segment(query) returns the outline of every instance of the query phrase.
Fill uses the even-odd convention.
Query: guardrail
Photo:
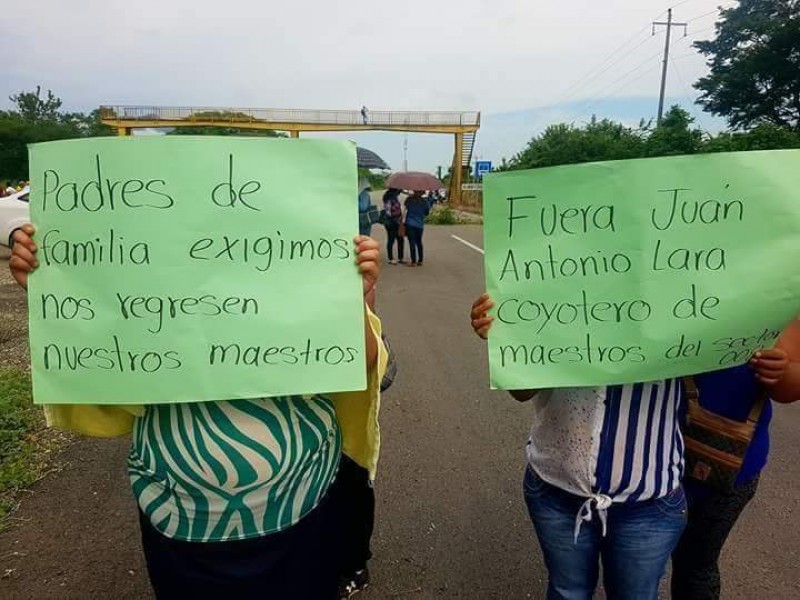
[[[193,107],[133,106],[100,106],[100,117],[105,120],[128,121],[197,121],[219,123],[265,122],[272,123],[297,123],[327,125],[423,126],[427,125],[434,126],[480,125],[480,112],[380,111],[368,111],[366,117],[358,110],[342,110],[269,109]]]

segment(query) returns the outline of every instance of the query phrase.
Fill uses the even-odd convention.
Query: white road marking
[[[478,252],[481,254],[484,254],[484,250],[480,247],[476,246],[469,242],[455,235],[451,234],[451,238],[455,239],[456,240]]]

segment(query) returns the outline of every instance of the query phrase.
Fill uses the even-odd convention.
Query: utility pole
[[[403,168],[404,172],[408,172],[408,136],[407,132],[404,136],[403,149],[403,157],[404,155],[403,164]]]
[[[688,23],[683,22],[679,23],[672,21],[672,8],[668,9],[668,18],[666,22],[652,22],[652,35],[655,35],[656,26],[666,26],[666,35],[662,73],[658,109],[657,124],[660,124],[663,112],[668,63],[672,27],[684,27],[684,38],[687,32]]]

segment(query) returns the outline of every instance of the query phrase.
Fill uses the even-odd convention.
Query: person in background
[[[771,399],[779,404],[800,401],[800,320],[794,320],[782,333],[773,349],[758,351],[752,358],[749,364],[694,376],[700,406],[718,415],[740,422],[746,421],[756,403],[764,402],[751,442],[745,452],[741,468],[732,488],[728,489],[702,482],[688,473],[684,483],[687,492],[689,511],[688,524],[672,557],[672,597],[681,600],[718,600],[721,593],[721,580],[718,562],[722,550],[731,530],[744,509],[756,494],[761,471],[766,466],[769,449],[769,426],[772,415]]]
[[[368,448],[360,458],[373,473],[377,459],[377,423],[367,417],[376,411],[386,357],[379,321],[368,305],[379,276],[379,246],[375,241],[361,235],[354,240],[353,267],[360,273],[363,286],[365,320],[364,333],[368,392],[341,394],[343,402],[328,394],[147,405],[131,412],[116,406],[61,405],[49,407],[48,422],[58,426],[105,436],[133,434],[127,470],[139,509],[142,542],[149,575],[157,598],[169,600],[191,597],[202,598],[329,600],[337,599],[342,533],[342,490],[336,481],[343,451],[357,457],[359,448]],[[26,225],[16,231],[9,265],[13,278],[26,289],[29,275],[38,265],[34,226]],[[194,437],[179,433],[194,430]]]
[[[402,218],[402,207],[399,196],[401,192],[397,189],[391,188],[384,193],[383,200],[384,223],[387,233],[387,249],[388,263],[394,265],[400,263],[404,263],[404,252],[405,242],[403,233],[400,228],[403,227]],[[394,247],[396,241],[398,261],[394,257]]]
[[[370,236],[372,227],[371,213],[375,208],[372,202],[370,192],[370,186],[366,179],[359,180],[358,210],[359,214],[359,234],[363,236]]]
[[[408,238],[410,247],[411,261],[408,266],[422,266],[424,257],[422,240],[425,222],[425,219],[430,211],[430,206],[427,199],[423,195],[421,191],[415,191],[405,200],[405,207],[406,211],[405,222],[406,234]]]
[[[369,112],[367,106],[363,104],[360,112],[362,117],[363,124],[366,125],[369,123]]]

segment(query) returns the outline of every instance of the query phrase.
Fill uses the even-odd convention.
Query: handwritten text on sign
[[[613,384],[652,380],[723,368],[745,362],[756,349],[771,346],[782,329],[800,310],[800,151],[772,151],[609,162],[487,175],[484,208],[487,288],[496,304],[489,346],[492,386],[506,389]]]
[[[39,403],[163,403],[363,389],[365,385],[361,285],[354,262],[353,234],[357,231],[355,154],[352,144],[324,141],[180,137],[87,140],[38,144],[31,147],[32,207],[40,267],[31,279],[29,295],[30,329],[35,401]]]

